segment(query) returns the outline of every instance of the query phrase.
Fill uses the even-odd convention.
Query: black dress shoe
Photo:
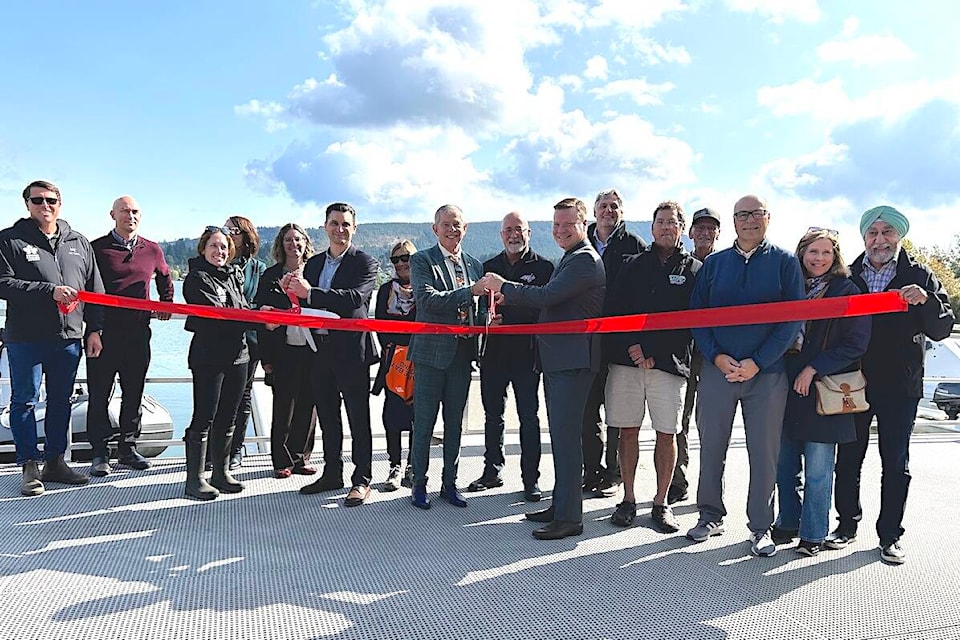
[[[321,476],[319,479],[312,483],[304,486],[300,488],[299,493],[308,495],[343,488],[343,480],[339,478],[327,476]]]
[[[425,485],[416,485],[412,488],[411,497],[411,501],[414,506],[421,509],[426,510],[431,507],[431,502],[427,496]]]
[[[152,467],[150,462],[135,449],[130,450],[122,453],[118,456],[118,464],[138,470],[146,470]]]
[[[525,486],[524,491],[524,497],[527,502],[539,502],[542,498],[542,492],[537,483],[533,483]]]
[[[108,456],[101,456],[97,455],[92,457],[90,472],[89,470],[89,475],[96,477],[105,477],[110,473],[111,468]]]
[[[484,475],[479,478],[468,485],[468,492],[477,492],[492,488],[501,487],[504,483],[501,477],[494,475]]]
[[[440,494],[443,499],[455,506],[463,508],[467,507],[467,502],[463,495],[459,492],[455,486],[449,486],[447,487],[443,487]]]
[[[533,531],[532,535],[541,540],[553,540],[560,539],[572,536],[577,536],[583,534],[583,526],[581,522],[564,522],[555,520],[544,526]]]
[[[671,485],[668,490],[667,499],[667,503],[671,505],[680,502],[686,501],[688,498],[688,490],[675,485]]]
[[[554,515],[555,511],[553,506],[546,509],[538,511],[526,513],[525,515],[526,519],[536,522],[543,523],[549,523],[554,521]]]

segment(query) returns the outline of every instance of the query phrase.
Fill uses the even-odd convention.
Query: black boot
[[[83,485],[89,483],[89,476],[76,472],[64,462],[64,457],[61,455],[54,459],[47,460],[40,475],[41,482],[53,482],[71,485]]]
[[[135,443],[120,442],[118,446],[118,464],[138,470],[146,470],[152,467],[150,462],[138,452]]]
[[[231,441],[231,433],[212,431],[210,437],[211,459],[213,463],[213,469],[209,484],[225,493],[238,493],[245,489],[243,485],[232,477],[229,472],[229,464]]]
[[[208,484],[202,475],[207,443],[205,439],[195,440],[185,439],[186,453],[186,467],[187,477],[184,491],[187,496],[202,500],[213,500],[219,496],[219,491]]]

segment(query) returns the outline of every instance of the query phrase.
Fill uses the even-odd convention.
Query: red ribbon
[[[85,303],[135,310],[189,315],[212,319],[354,331],[374,331],[392,333],[431,334],[542,334],[609,333],[760,324],[859,316],[907,311],[907,304],[896,291],[842,297],[736,306],[544,323],[485,327],[437,324],[420,322],[368,319],[334,319],[299,314],[299,306],[294,310],[259,311],[137,299],[85,291],[79,291],[79,300]],[[62,304],[61,312],[69,313]]]

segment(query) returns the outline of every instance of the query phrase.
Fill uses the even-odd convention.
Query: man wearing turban
[[[901,564],[907,559],[899,541],[904,532],[902,523],[910,480],[908,447],[922,390],[925,337],[935,341],[948,338],[955,320],[946,292],[931,271],[908,255],[900,243],[909,231],[909,220],[895,208],[883,205],[870,209],[861,216],[860,227],[866,250],[851,265],[851,279],[864,292],[897,291],[909,305],[907,312],[874,316],[871,341],[862,359],[862,369],[867,381],[868,412],[856,414],[857,441],[838,446],[835,474],[835,502],[840,524],[825,540],[824,547],[838,549],[855,540],[862,511],[859,499],[861,468],[868,445],[870,424],[876,416],[882,464],[881,505],[876,528],[880,540],[881,558],[888,563]]]

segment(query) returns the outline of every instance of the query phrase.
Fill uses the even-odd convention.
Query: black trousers
[[[185,432],[184,441],[202,441],[209,432],[225,433],[228,438],[232,433],[245,382],[246,364],[218,366],[199,366],[192,369],[193,385],[193,400],[194,406],[192,419]]]
[[[99,357],[86,359],[89,397],[87,412],[87,434],[95,456],[106,456],[108,452],[108,442],[116,436],[108,414],[108,407],[115,379],[118,375],[122,395],[119,419],[119,442],[121,448],[133,446],[141,433],[141,405],[146,376],[151,357],[150,345],[151,331],[148,326],[103,331],[101,338],[103,348]]]
[[[313,419],[314,406],[311,380],[314,352],[307,346],[284,346],[273,364],[273,400],[271,438],[271,454],[274,470],[304,465],[315,441],[315,423]]]
[[[324,455],[324,475],[342,479],[343,469],[342,455],[343,427],[341,413],[341,399],[345,406],[352,439],[352,459],[355,467],[350,484],[368,486],[372,477],[372,441],[369,399],[370,380],[368,367],[359,362],[342,362],[337,360],[328,342],[317,340],[318,351],[314,357],[311,376],[314,400],[321,429]]]
[[[231,452],[240,452],[243,448],[248,424],[252,411],[252,388],[255,376],[260,360],[260,352],[256,331],[247,331],[246,336],[250,360],[247,365],[245,384],[236,416],[231,445]]]
[[[593,482],[605,477],[611,480],[619,480],[620,475],[618,455],[619,429],[607,429],[604,435],[604,423],[600,418],[600,408],[604,403],[604,392],[607,376],[607,364],[602,364],[591,385],[584,408],[582,427],[582,443],[584,482]],[[604,440],[606,440],[606,454],[604,457]],[[602,464],[606,461],[606,469]]]

